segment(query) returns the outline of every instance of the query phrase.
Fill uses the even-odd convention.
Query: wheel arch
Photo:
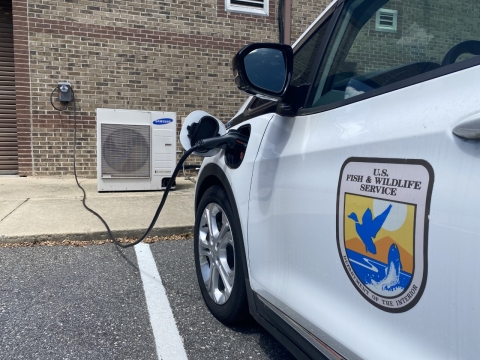
[[[224,184],[225,181],[220,180],[220,178],[216,171],[212,173],[211,169],[213,164],[209,164],[199,175],[197,179],[197,188],[195,194],[195,212],[197,209],[200,201],[203,195],[207,190],[209,188],[215,185],[218,185],[224,188],[230,199],[230,195]],[[220,169],[216,164],[215,166],[220,170]],[[226,181],[226,177],[223,173],[223,175]]]
[[[221,167],[214,163],[209,163],[203,168],[197,179],[197,187],[195,197],[195,212],[204,193],[212,186],[218,185],[224,189],[227,195],[231,205],[233,214],[238,226],[240,233],[241,248],[240,252],[244,269],[244,274],[249,310],[254,319],[266,329],[292,353],[297,359],[326,359],[326,357],[301,335],[273,311],[268,308],[253,291],[250,284],[249,275],[249,269],[247,265],[246,250],[237,206],[232,188],[228,179]]]
[[[221,168],[216,164],[210,163],[203,168],[197,179],[197,189],[195,195],[195,212],[196,212],[200,201],[204,193],[211,187],[215,185],[221,186],[225,191],[228,197],[228,199],[231,205],[237,227],[239,229],[240,235],[241,248],[240,250],[245,277],[247,280],[247,284],[249,284],[249,271],[247,263],[245,244],[237,206],[232,188],[227,177]]]

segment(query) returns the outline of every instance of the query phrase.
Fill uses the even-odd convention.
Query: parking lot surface
[[[19,359],[43,358],[54,359],[158,359],[163,357],[157,351],[149,311],[146,304],[145,292],[135,250],[131,248],[122,250],[111,244],[79,247],[67,246],[10,248],[0,248],[0,359]],[[227,327],[212,317],[205,306],[197,285],[192,252],[193,240],[172,241],[163,241],[149,245],[159,272],[188,359],[294,359],[283,346],[258,325],[254,323],[237,327]]]

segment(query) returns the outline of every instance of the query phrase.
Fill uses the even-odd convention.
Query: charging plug
[[[195,146],[198,146],[198,151],[202,152],[210,150],[216,148],[220,148],[225,150],[228,147],[232,149],[236,146],[241,146],[246,148],[248,141],[248,137],[237,130],[231,129],[228,133],[224,135],[211,138],[204,139],[197,142]]]
[[[72,91],[71,84],[68,82],[60,82],[57,84],[58,88],[58,99],[59,101],[64,103],[68,103],[72,101]]]
[[[204,139],[218,136],[219,132],[219,128],[218,121],[214,118],[210,116],[204,116],[197,122],[187,126],[188,134],[187,136],[190,140],[191,146],[194,146],[200,139]]]

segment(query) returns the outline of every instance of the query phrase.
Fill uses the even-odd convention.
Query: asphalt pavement
[[[193,253],[193,240],[188,241],[163,241],[151,244],[151,249],[161,276],[180,333],[184,340],[185,347],[189,359],[277,359],[288,360],[294,358],[281,344],[259,325],[254,322],[238,327],[227,327],[215,319],[210,313],[206,307],[199,289],[195,272]]]
[[[206,308],[198,287],[193,258],[193,240],[159,241],[158,243],[135,248],[121,249],[110,243],[105,245],[12,247],[0,248],[0,359],[151,359],[178,360],[177,353],[192,359],[294,359],[284,347],[255,322],[239,327],[228,327],[216,320]],[[100,240],[108,237],[103,224],[82,206],[82,194],[73,177],[0,177],[0,243],[40,243],[45,241],[78,240]],[[105,218],[117,237],[139,237],[148,226],[163,195],[163,191],[98,193],[95,179],[79,179],[87,194],[87,204]],[[177,186],[170,194],[151,235],[163,236],[192,232],[194,221],[194,183],[177,177]],[[154,271],[146,266],[139,253],[149,253]],[[167,327],[169,316],[173,319]],[[166,300],[161,302],[158,294]]]
[[[0,301],[0,358],[5,359],[157,359],[154,341],[140,278],[133,249],[119,251],[113,244],[104,246],[66,247],[4,248],[0,249],[1,258],[0,273],[1,294]]]
[[[0,248],[0,359],[160,359],[156,351],[154,335],[135,249],[120,249],[111,244],[77,247],[71,246]],[[257,324],[253,323],[239,327],[228,327],[217,321],[208,311],[204,304],[198,287],[194,268],[192,239],[191,240],[162,241],[149,245],[161,278],[188,359],[294,359],[283,346]]]

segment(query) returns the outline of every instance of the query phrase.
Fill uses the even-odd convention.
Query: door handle
[[[480,113],[469,117],[465,119],[455,126],[452,131],[456,136],[466,139],[475,139],[480,140]]]

